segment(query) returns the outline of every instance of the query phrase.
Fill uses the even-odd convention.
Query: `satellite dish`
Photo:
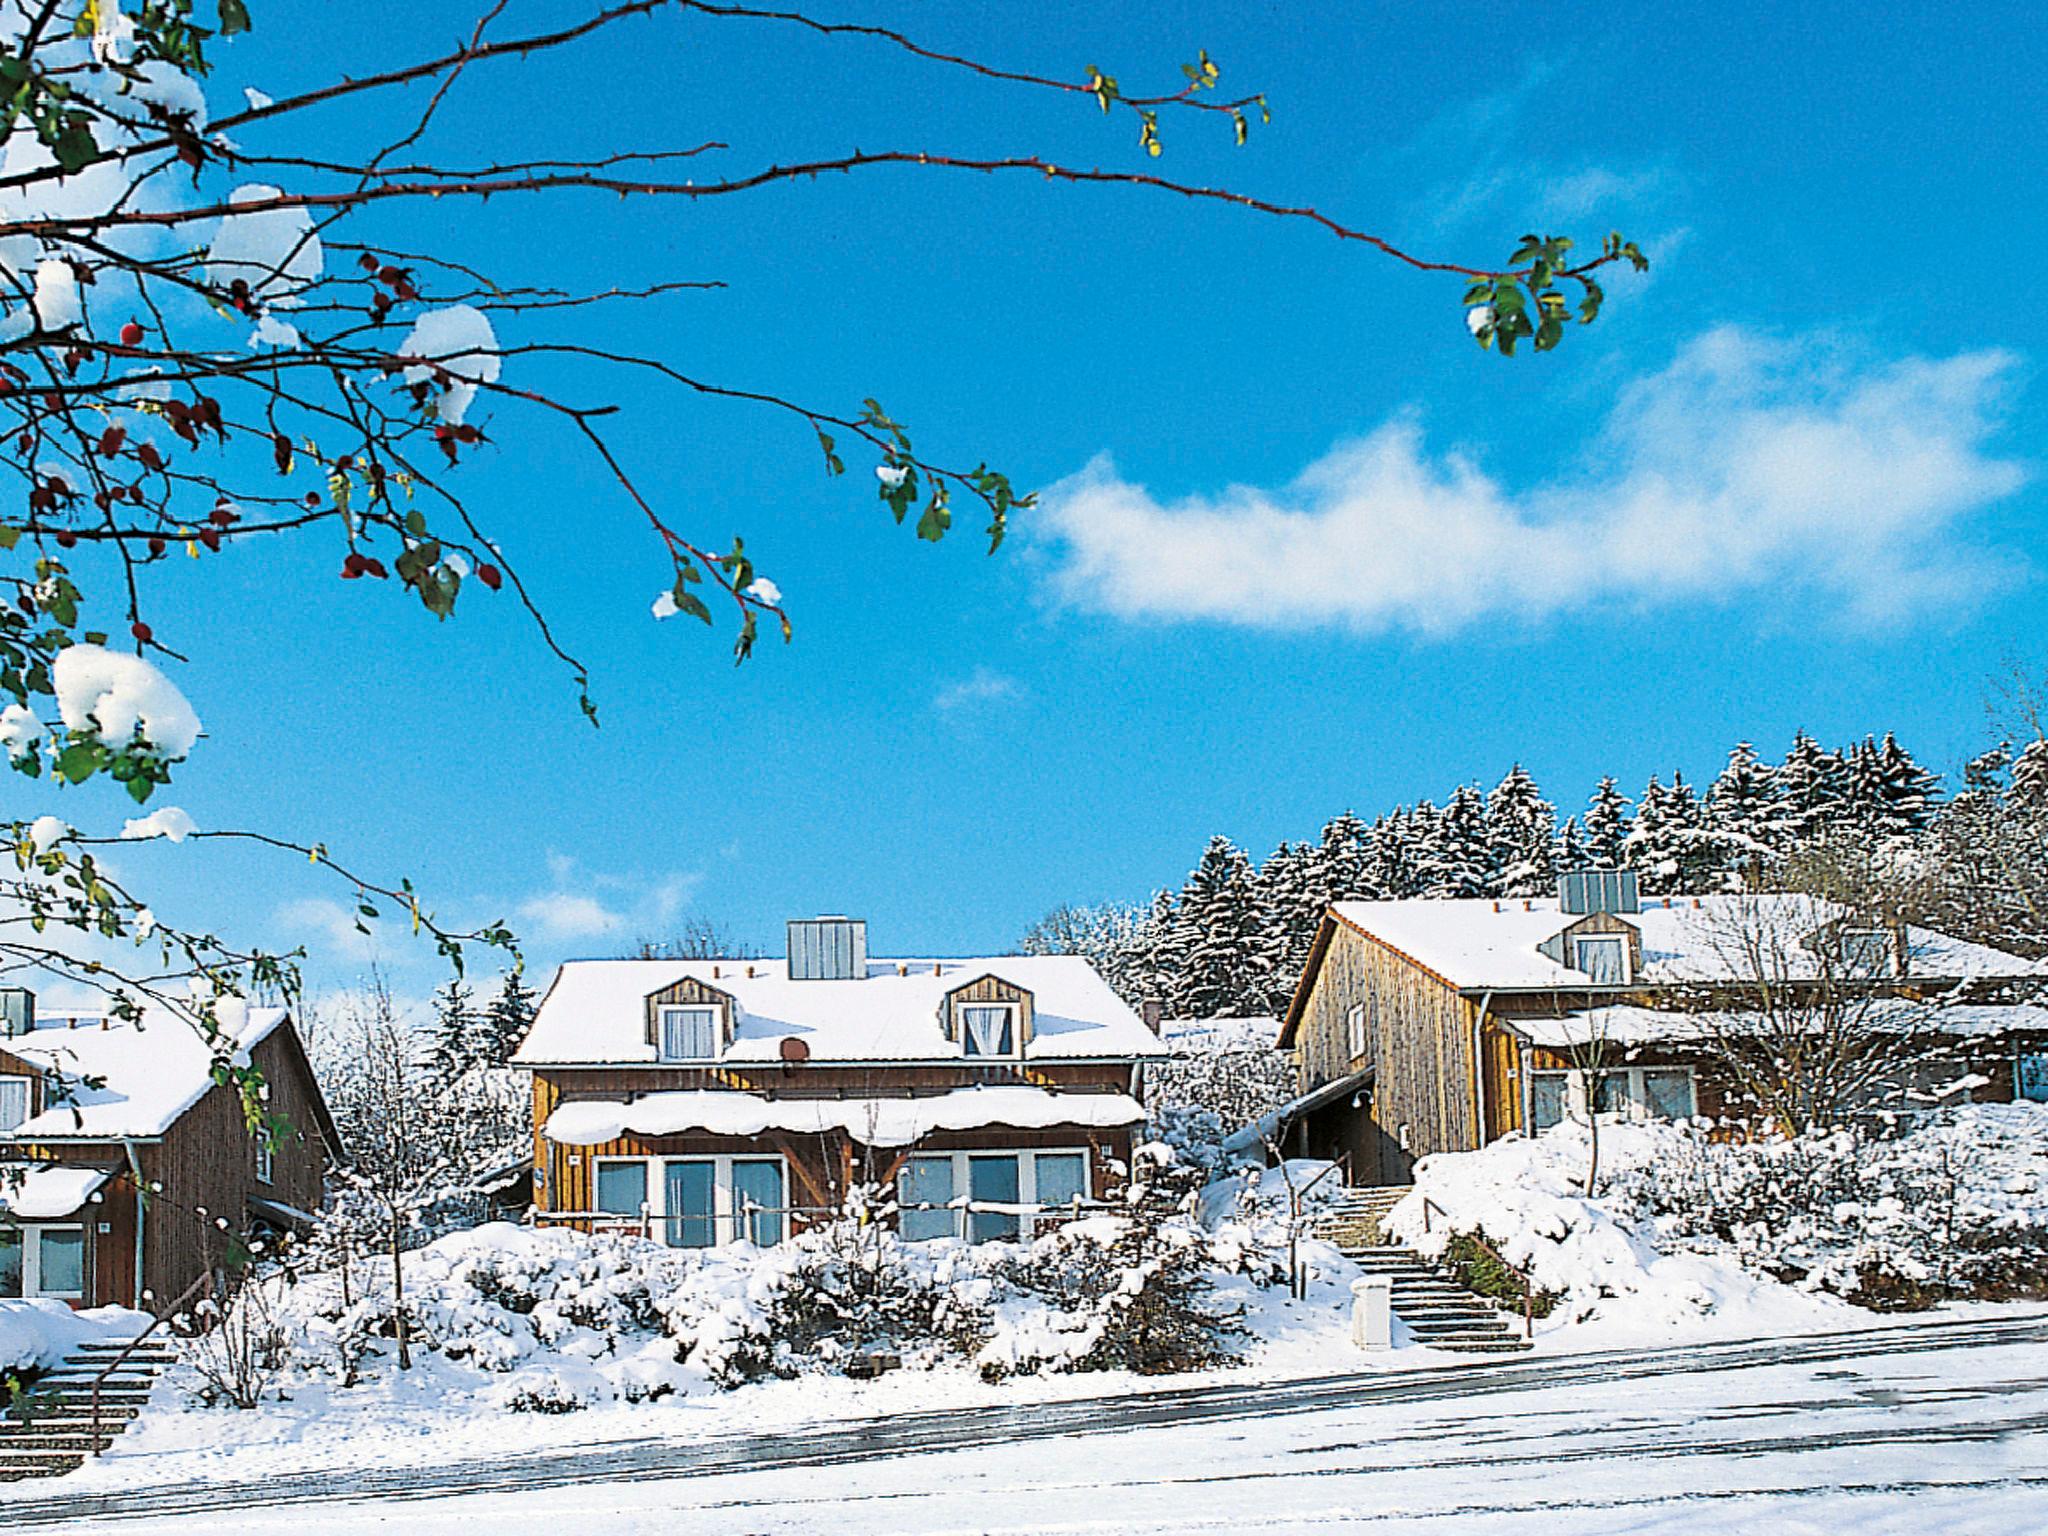
[[[810,1059],[810,1049],[804,1040],[793,1035],[782,1039],[778,1047],[781,1060],[788,1064],[802,1064]]]

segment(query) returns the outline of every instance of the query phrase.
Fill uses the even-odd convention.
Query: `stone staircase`
[[[1461,1353],[1511,1353],[1530,1349],[1519,1317],[1511,1316],[1449,1278],[1409,1248],[1392,1243],[1381,1231],[1381,1223],[1392,1207],[1411,1192],[1407,1186],[1347,1189],[1329,1206],[1312,1229],[1314,1235],[1333,1244],[1368,1274],[1389,1276],[1392,1282],[1392,1309],[1421,1345]]]
[[[152,1340],[137,1347],[101,1385],[99,1435],[94,1439],[92,1403],[93,1381],[128,1347],[121,1343],[87,1343],[34,1383],[22,1400],[0,1412],[0,1481],[59,1475],[78,1469],[92,1455],[107,1448],[141,1412],[159,1373],[176,1359],[167,1341]]]

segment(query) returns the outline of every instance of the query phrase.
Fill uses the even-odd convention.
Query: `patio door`
[[[672,1246],[698,1248],[715,1245],[715,1164],[708,1160],[670,1161],[665,1167],[665,1184],[668,1243]]]
[[[1001,1156],[974,1156],[969,1159],[969,1198],[977,1204],[985,1202],[1015,1206],[1019,1200],[1019,1159],[1014,1155]],[[1012,1212],[973,1210],[970,1222],[970,1240],[977,1243],[1018,1236],[1019,1218]]]
[[[786,1201],[781,1162],[773,1159],[735,1159],[732,1164],[731,1185],[732,1220],[736,1239],[764,1247],[778,1243],[782,1236]]]

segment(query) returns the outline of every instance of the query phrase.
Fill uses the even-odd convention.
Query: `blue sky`
[[[790,601],[798,639],[734,671],[722,635],[649,617],[664,558],[596,466],[555,428],[502,406],[463,488],[593,676],[603,729],[581,724],[571,684],[509,602],[474,591],[446,626],[373,584],[332,581],[338,548],[227,556],[163,594],[155,628],[193,657],[179,677],[209,730],[172,797],[200,821],[322,840],[367,871],[413,874],[449,919],[512,918],[535,963],[616,949],[693,912],[776,951],[783,917],[840,909],[867,916],[878,953],[1001,949],[1055,902],[1139,898],[1178,879],[1214,831],[1261,852],[1348,807],[1367,814],[1523,763],[1570,809],[1600,773],[1710,775],[1738,736],[1779,751],[1796,727],[1830,740],[1890,729],[1944,771],[1982,744],[1986,683],[2007,656],[2041,661],[2042,399],[2025,261],[2047,241],[2038,45],[2018,7],[1695,6],[1682,15],[1476,6],[877,6],[833,8],[999,64],[1071,77],[1092,61],[1138,90],[1207,47],[1229,91],[1264,89],[1276,115],[1241,151],[1213,124],[1170,114],[1161,173],[1314,205],[1436,257],[1498,262],[1524,230],[1635,237],[1653,258],[1648,279],[1614,278],[1607,315],[1554,354],[1501,362],[1466,338],[1456,280],[1425,277],[1308,229],[1156,195],[908,171],[839,178],[694,209],[571,197],[381,213],[360,232],[457,255],[504,278],[582,287],[719,277],[729,289],[500,331],[657,351],[693,373],[845,410],[874,394],[943,462],[989,460],[1051,495],[993,560],[970,529],[934,549],[889,524],[865,460],[832,482],[801,424],[617,375],[536,365],[507,381],[624,407],[610,436],[677,525],[712,543],[738,532]],[[476,72],[445,109],[434,143],[447,162],[725,140],[720,170],[866,146],[1019,153],[1141,170],[1133,126],[1076,103],[761,24],[664,18],[552,58]],[[187,922],[310,947],[315,977],[344,983],[368,952],[331,931],[342,892],[305,868],[189,846],[137,848],[122,861]],[[408,5],[256,6],[257,33],[219,54],[215,107],[250,83],[276,96],[452,38]],[[320,124],[332,147],[380,143],[417,93]],[[432,959],[395,936],[378,947],[405,987],[432,985]],[[568,10],[515,0],[505,26],[528,28]]]

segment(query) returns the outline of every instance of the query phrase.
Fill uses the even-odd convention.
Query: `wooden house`
[[[1716,1030],[1738,1029],[1758,971],[1744,962],[1769,948],[1774,981],[1792,992],[1853,983],[1873,999],[1930,1020],[1946,1046],[1927,1082],[1895,1087],[1898,1108],[1943,1092],[1988,1100],[2048,1094],[2048,1011],[2023,1000],[2048,974],[2037,963],[1919,928],[1857,929],[1844,911],[1807,897],[1784,895],[1638,897],[1633,874],[1592,872],[1564,877],[1557,898],[1338,902],[1323,916],[1278,1042],[1295,1055],[1298,1097],[1239,1138],[1241,1146],[1284,1138],[1288,1152],[1344,1159],[1354,1184],[1405,1184],[1417,1159],[1437,1152],[1469,1150],[1516,1130],[1537,1130],[1593,1110],[1659,1117],[1720,1116],[1730,1105],[1730,1085],[1702,1038],[1702,1009],[1713,1008]]]
[[[134,1021],[98,1016],[36,1017],[32,993],[9,988],[0,998],[0,1297],[49,1296],[78,1306],[167,1304],[204,1273],[235,1260],[250,1229],[300,1226],[321,1202],[325,1170],[338,1149],[336,1133],[288,1011],[226,1002],[219,1013],[238,1060],[262,1071],[270,1108],[289,1124],[281,1145],[260,1144],[247,1128],[238,1091],[213,1079],[213,1056],[187,1020],[154,1011]]]
[[[906,1237],[983,1240],[1027,1233],[1051,1211],[1108,1195],[1127,1176],[1134,1127],[1142,1121],[1142,1065],[1165,1052],[1155,1035],[1080,956],[891,960],[868,957],[864,922],[827,918],[790,924],[786,959],[574,961],[561,966],[513,1063],[533,1073],[536,1221],[635,1229],[679,1247],[774,1241],[842,1210],[856,1186],[894,1190]]]

